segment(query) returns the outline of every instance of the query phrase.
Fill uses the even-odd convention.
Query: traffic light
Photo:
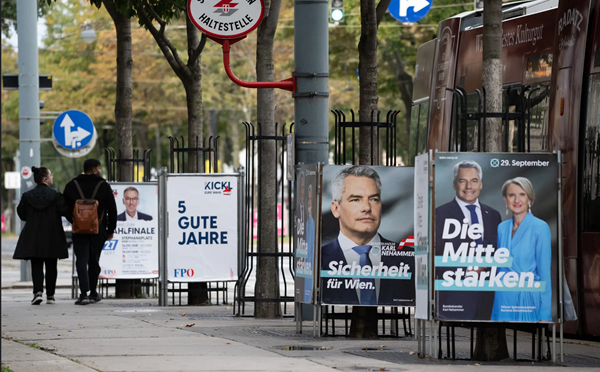
[[[343,20],[344,16],[344,0],[331,0],[331,8],[330,17],[333,22],[340,22]]]

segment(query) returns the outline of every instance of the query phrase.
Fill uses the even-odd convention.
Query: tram
[[[564,265],[568,284],[579,320],[565,323],[565,333],[584,338],[600,338],[600,0],[536,0],[503,4],[502,62],[503,66],[503,152],[544,152],[561,151],[563,156],[562,175],[562,214]],[[482,113],[486,94],[482,89],[483,11],[470,11],[448,18],[439,24],[437,38],[419,46],[415,72],[410,134],[410,158],[429,149],[443,151],[472,152],[485,151],[485,132],[484,119],[467,113]]]

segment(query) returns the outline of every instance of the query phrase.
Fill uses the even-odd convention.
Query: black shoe
[[[97,293],[95,294],[90,294],[89,299],[89,300],[91,304],[96,303],[101,301],[101,296]]]
[[[55,302],[55,297],[53,296],[47,296],[47,300],[46,303],[49,304],[54,304]]]
[[[83,294],[81,294],[79,298],[75,301],[75,305],[85,305],[90,304],[90,301],[87,295]]]
[[[32,305],[40,305],[43,300],[42,296],[42,292],[37,292],[34,296],[33,300],[31,302]]]

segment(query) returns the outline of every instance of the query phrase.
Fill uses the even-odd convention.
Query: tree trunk
[[[360,0],[361,16],[361,35],[358,46],[359,56],[359,89],[360,93],[359,122],[371,122],[372,118],[376,121],[378,110],[377,59],[377,42],[378,25],[390,2],[389,0],[381,0],[377,6],[375,0]],[[351,325],[349,336],[353,338],[376,338],[378,334],[378,320],[377,307],[365,307],[353,306]],[[369,128],[361,127],[359,131],[359,164],[370,164],[377,165],[379,161],[377,131]]]
[[[378,106],[377,65],[377,24],[376,3],[372,0],[360,0],[361,24],[361,37],[358,45],[359,57],[359,90],[360,94],[359,103],[359,122],[371,122],[372,115],[376,119]],[[378,151],[376,131],[366,127],[361,127],[359,131],[359,164],[378,164]]]
[[[486,92],[486,112],[502,112],[502,106],[502,7],[502,0],[485,0],[483,15],[484,19],[483,38],[483,86]],[[474,359],[482,361],[498,361],[509,357],[506,340],[506,333],[505,328],[496,328],[478,327],[477,332],[477,338]],[[491,152],[503,152],[502,122],[501,118],[486,119],[486,135],[485,139],[486,151]]]
[[[484,18],[483,47],[483,86],[486,92],[486,108],[487,112],[502,112],[502,4],[501,0],[485,0],[483,14]],[[503,152],[503,131],[501,118],[488,118],[486,121],[486,136],[485,140],[487,152]]]
[[[189,147],[196,147],[196,139],[198,139],[198,146],[201,147],[203,138],[202,117],[202,98],[201,79],[200,56],[194,60],[192,65],[188,65],[189,73],[192,75],[190,80],[183,82],[186,90],[186,95],[188,118],[188,141]],[[186,26],[188,46],[188,53],[191,57],[200,42],[198,34],[198,30],[186,15]],[[188,156],[188,170],[190,173],[203,172],[204,168],[204,163],[202,153],[197,156]]]
[[[131,25],[129,17],[123,15],[116,10],[113,0],[103,0],[103,3],[111,16],[115,25],[117,37],[117,80],[115,110],[117,153],[119,158],[126,159],[133,159],[132,133],[132,71],[133,67],[132,48]],[[121,162],[118,167],[117,180],[121,182],[129,182],[133,181],[133,162]]]
[[[258,189],[259,201],[258,205],[260,218],[258,222],[258,252],[266,254],[277,254],[277,223],[276,218],[277,186],[276,159],[277,149],[273,140],[264,140],[259,143],[259,155],[258,164],[259,170]],[[277,257],[258,257],[255,296],[257,300],[255,304],[255,318],[275,318],[281,316],[280,304],[276,301],[279,297],[279,282]],[[258,81],[274,81],[274,70],[273,53],[274,39],[282,0],[265,1],[265,17],[258,29],[256,53],[256,72]],[[275,89],[259,89],[257,96],[257,120],[259,127],[259,134],[266,136],[275,136],[274,107]]]
[[[183,82],[185,87],[188,118],[188,147],[202,147],[203,141],[202,100],[201,77],[200,56],[198,56],[188,68],[192,78]],[[188,305],[198,305],[209,304],[210,300],[207,289],[208,287],[206,282],[196,282],[194,283],[188,283]],[[200,41],[197,29],[186,15],[186,27],[188,46],[188,55],[192,56]],[[204,157],[202,153],[188,152],[188,173],[200,173],[204,172]]]
[[[404,113],[405,122],[406,138],[410,138],[410,126],[412,106],[413,79],[406,71],[402,57],[399,52],[394,52],[394,56],[396,68],[396,79],[398,88],[401,95],[401,99],[404,104],[405,108]]]
[[[103,0],[104,5],[111,17],[115,25],[117,38],[117,67],[116,72],[117,76],[115,110],[116,134],[117,158],[124,159],[133,159],[132,114],[132,71],[133,67],[131,27],[130,18],[119,13],[116,8],[114,0]],[[116,280],[115,287],[115,294],[116,298],[128,298],[132,297],[133,279]],[[122,182],[132,182],[134,178],[132,162],[119,162],[117,170],[117,181]]]

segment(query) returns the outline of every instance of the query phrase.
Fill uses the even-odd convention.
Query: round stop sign
[[[225,39],[239,38],[253,31],[262,21],[264,14],[264,7],[263,0],[210,0],[196,1],[188,0],[188,15],[191,21],[204,33],[214,38]]]

